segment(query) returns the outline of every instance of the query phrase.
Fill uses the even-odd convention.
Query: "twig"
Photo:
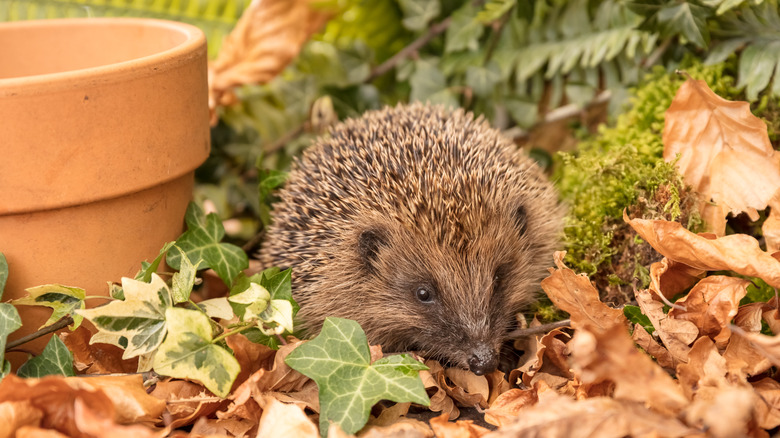
[[[401,61],[420,49],[435,37],[443,32],[448,28],[452,21],[451,16],[434,25],[424,34],[394,55],[378,66],[374,68],[364,82],[371,82],[378,77],[383,75],[391,70]]]
[[[285,147],[287,143],[294,139],[303,133],[305,128],[305,122],[299,126],[288,132],[264,149],[265,154],[271,154],[276,152],[280,150]]]
[[[45,335],[61,329],[73,323],[73,318],[70,316],[66,316],[50,326],[47,326],[35,332],[13,341],[9,342],[6,346],[6,351],[10,350],[23,344]]]
[[[555,109],[547,113],[544,119],[534,125],[531,129],[539,127],[544,125],[553,123],[573,117],[583,113],[592,107],[609,101],[612,93],[608,90],[604,90],[597,95],[593,100],[588,102],[583,108],[576,104],[569,104]],[[530,135],[529,131],[523,130],[518,128],[514,131],[512,136],[513,140],[517,140],[526,138]]]
[[[667,38],[641,63],[642,68],[647,67],[654,65],[663,54],[668,49],[672,42],[672,38]]]
[[[539,326],[522,329],[518,329],[513,331],[509,333],[507,337],[511,339],[521,338],[538,334],[546,333],[555,329],[563,327],[571,327],[571,320],[567,319],[561,321],[545,324]]]
[[[242,246],[242,250],[247,253],[253,250],[263,239],[265,232],[265,228],[263,228],[258,232],[247,242]]]

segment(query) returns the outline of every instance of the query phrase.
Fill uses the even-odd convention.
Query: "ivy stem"
[[[245,330],[252,327],[253,325],[254,324],[250,324],[246,323],[248,324],[243,325],[232,330],[229,330],[216,337],[212,342],[212,343],[216,343],[234,334],[240,333]]]
[[[100,296],[85,296],[84,300],[98,299],[115,300],[117,300],[116,299],[110,296],[98,295]]]
[[[51,325],[45,327],[35,332],[13,341],[7,343],[6,347],[6,351],[10,350],[18,346],[43,336],[61,329],[73,323],[74,322],[72,317],[68,315]]]

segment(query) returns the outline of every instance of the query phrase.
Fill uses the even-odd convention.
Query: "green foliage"
[[[134,279],[149,283],[151,280],[151,275],[156,272],[165,255],[173,246],[175,242],[168,242],[163,246],[159,252],[158,256],[154,259],[152,263],[149,263],[145,261],[142,262],[142,268],[136,275]],[[123,299],[123,296],[118,298]]]
[[[242,273],[237,279],[230,292],[229,302],[235,313],[241,318],[259,318],[256,326],[244,333],[252,342],[263,344],[275,349],[279,346],[278,335],[293,333],[293,320],[300,307],[292,297],[291,288],[291,269],[281,271],[277,268],[270,268],[260,273],[247,277]]]
[[[672,165],[662,160],[663,143],[661,138],[665,113],[684,78],[658,67],[647,77],[642,85],[632,92],[631,108],[619,116],[614,127],[601,127],[597,135],[582,141],[576,154],[562,154],[555,178],[562,198],[570,208],[565,225],[565,242],[567,250],[567,264],[577,271],[593,274],[605,263],[609,262],[617,249],[613,243],[615,230],[623,226],[622,210],[635,204],[639,198],[652,199],[658,188],[662,186],[669,189],[672,195],[669,203],[661,206],[661,211],[671,217],[680,215],[680,194],[684,189],[684,185]],[[723,72],[727,66],[723,64],[704,66],[694,61],[686,61],[681,67],[696,79],[704,79],[719,96],[732,100],[740,96],[740,91],[733,86],[733,78]],[[694,215],[686,226],[694,228],[700,223]]]
[[[0,303],[0,379],[10,372],[11,364],[4,358],[7,339],[9,335],[21,327],[21,320],[17,310],[12,304],[6,303]],[[2,297],[9,273],[7,261],[4,254],[0,253],[0,300]]]
[[[185,216],[185,220],[189,229],[177,239],[175,244],[169,251],[165,262],[174,269],[181,269],[183,256],[199,261],[196,269],[213,268],[226,284],[230,285],[240,272],[248,266],[248,257],[242,249],[229,243],[221,243],[225,230],[217,214],[213,213],[206,215],[196,203],[190,203]]]
[[[86,296],[85,290],[76,287],[72,287],[55,284],[49,284],[26,289],[29,295],[12,301],[12,305],[32,305],[50,307],[53,311],[50,317],[41,327],[47,326],[55,323],[65,316],[72,315],[74,323],[71,326],[72,331],[78,328],[82,321],[82,317],[74,313],[74,309],[85,309],[84,301]]]
[[[631,305],[627,305],[623,307],[623,312],[627,319],[633,324],[638,324],[644,328],[649,334],[653,334],[655,329],[650,320],[647,316],[643,314],[641,310],[638,306]]]
[[[0,21],[74,17],[119,17],[124,16],[157,18],[184,22],[192,24],[202,29],[207,36],[210,56],[216,56],[223,40],[230,32],[243,11],[249,4],[251,0],[181,0],[177,1],[163,0],[110,0],[0,0]]]
[[[154,368],[156,372],[168,376],[180,378],[190,378],[200,381],[208,389],[217,395],[223,398],[227,396],[235,379],[240,371],[240,365],[227,348],[219,345],[213,336],[209,318],[201,312],[193,310],[172,307],[166,309],[165,319],[168,325],[168,334],[154,357]]]
[[[403,402],[409,401],[427,406],[430,402],[417,372],[428,368],[407,354],[388,356],[371,364],[369,347],[365,334],[357,323],[348,319],[327,318],[319,335],[314,339],[296,348],[285,360],[288,365],[315,381],[319,387],[320,415],[320,433],[326,437],[330,422],[337,423],[346,434],[355,433],[364,426],[368,419],[371,407],[380,400]]]
[[[73,368],[73,356],[62,341],[55,334],[50,340],[40,355],[32,358],[25,363],[18,369],[17,374],[20,377],[38,378],[50,375],[75,376]]]

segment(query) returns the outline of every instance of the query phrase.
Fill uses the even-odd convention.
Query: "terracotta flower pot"
[[[194,171],[209,155],[206,40],[202,32],[191,25],[148,19],[90,18],[0,23],[0,245],[9,263],[9,277],[3,297],[5,301],[23,296],[25,288],[52,282],[85,288],[88,295],[106,295],[106,282],[135,274],[142,260],[154,258],[164,242],[175,239],[182,230],[182,219],[192,192]],[[11,336],[11,340],[37,330],[49,314],[45,310],[20,307],[24,327]],[[30,349],[39,351],[47,340],[40,340]],[[8,356],[17,364],[23,357]]]

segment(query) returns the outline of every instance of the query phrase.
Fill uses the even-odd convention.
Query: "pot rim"
[[[123,61],[97,66],[59,72],[7,78],[0,78],[0,96],[6,95],[14,96],[47,93],[64,88],[71,89],[80,84],[110,81],[127,76],[137,76],[140,71],[152,71],[156,68],[172,67],[177,64],[176,60],[188,59],[196,54],[201,46],[205,46],[205,33],[195,26],[185,23],[153,18],[115,17],[88,17],[86,18],[70,18],[31,20],[0,23],[0,37],[4,31],[21,28],[37,29],[72,27],[109,27],[115,25],[158,28],[176,32],[185,37],[183,41],[168,49],[144,56]]]

